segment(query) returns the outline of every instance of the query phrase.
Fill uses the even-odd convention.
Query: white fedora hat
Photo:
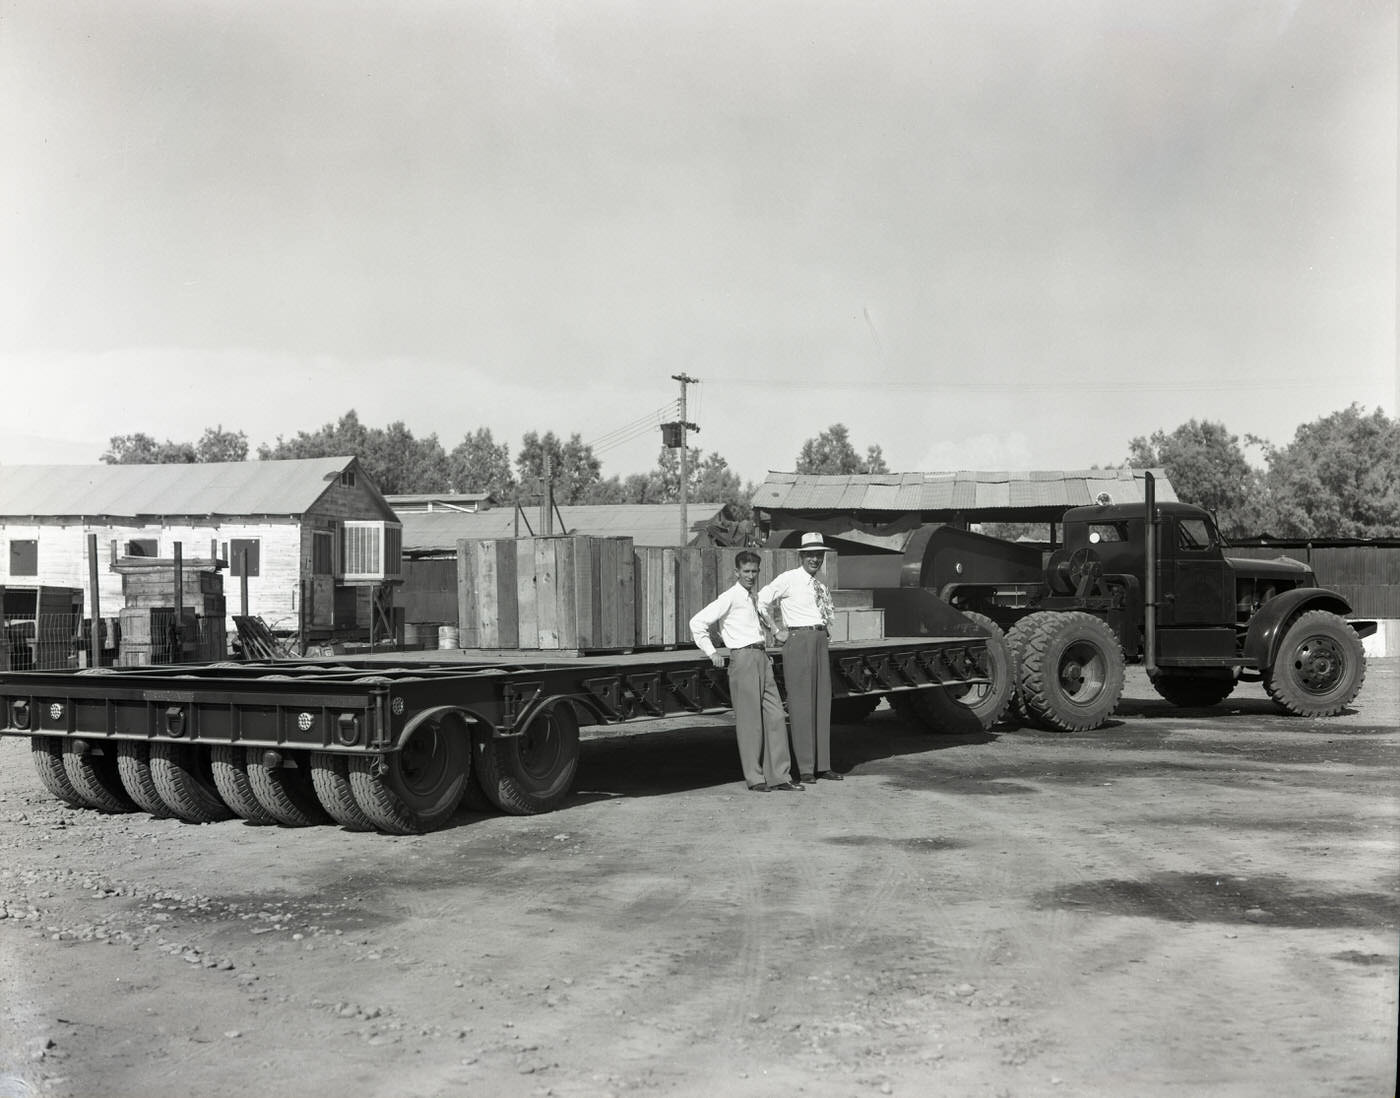
[[[821,533],[809,532],[802,535],[799,552],[813,552],[818,551],[823,552],[834,551],[824,542]]]

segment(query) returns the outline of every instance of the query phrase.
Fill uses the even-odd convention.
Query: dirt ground
[[[1376,1096],[1394,1094],[1400,906],[1400,659],[1373,660],[1354,712],[1327,721],[1285,718],[1250,684],[1215,711],[1173,710],[1132,669],[1119,719],[1094,733],[1063,736],[1007,726],[978,737],[933,737],[883,711],[834,733],[835,762],[848,778],[796,793],[750,794],[740,781],[731,728],[722,718],[688,718],[589,739],[571,803],[547,817],[460,816],[449,828],[420,838],[158,820],[67,809],[41,789],[24,739],[0,741],[0,1097],[316,1096],[893,1095]]]

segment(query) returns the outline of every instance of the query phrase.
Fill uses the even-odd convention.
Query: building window
[[[353,470],[348,469],[342,472],[340,479],[340,486],[347,488],[354,488],[356,485],[356,476]]]
[[[126,542],[125,555],[131,557],[143,557],[154,558],[158,556],[158,539],[131,539]]]
[[[326,531],[314,531],[312,546],[312,575],[334,575],[334,536],[332,532]]]
[[[24,576],[38,576],[38,564],[37,560],[38,542],[32,538],[23,540],[11,540],[9,548],[9,575],[13,577]]]
[[[260,541],[256,539],[231,539],[229,543],[229,563],[231,576],[260,576]]]
[[[402,576],[402,531],[400,525],[377,521],[347,520],[341,528],[341,577],[347,579],[373,580]]]

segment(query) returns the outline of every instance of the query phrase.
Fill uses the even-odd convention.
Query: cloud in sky
[[[185,439],[218,422],[260,441],[317,427],[353,407],[369,425],[398,420],[449,445],[480,425],[512,444],[530,428],[597,437],[676,398],[675,372],[701,377],[702,444],[751,477],[790,465],[803,440],[838,420],[905,469],[1021,433],[1006,457],[1047,469],[1122,459],[1128,438],[1199,417],[1285,442],[1297,425],[1355,400],[1395,411],[1396,10],[1393,4],[1170,5],[975,3],[519,3],[347,5],[7,0],[0,44],[0,132],[13,152],[0,174],[0,361],[26,401],[65,400],[64,432],[96,443],[132,430]],[[659,438],[604,454],[606,472],[635,472],[653,463]],[[27,460],[0,443],[0,461]]]

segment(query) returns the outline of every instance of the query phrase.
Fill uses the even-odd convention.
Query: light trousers
[[[731,698],[735,715],[738,747],[745,780],[751,786],[762,784],[779,784],[790,780],[791,763],[785,714],[769,656],[761,649],[740,649],[729,654],[728,673]]]

